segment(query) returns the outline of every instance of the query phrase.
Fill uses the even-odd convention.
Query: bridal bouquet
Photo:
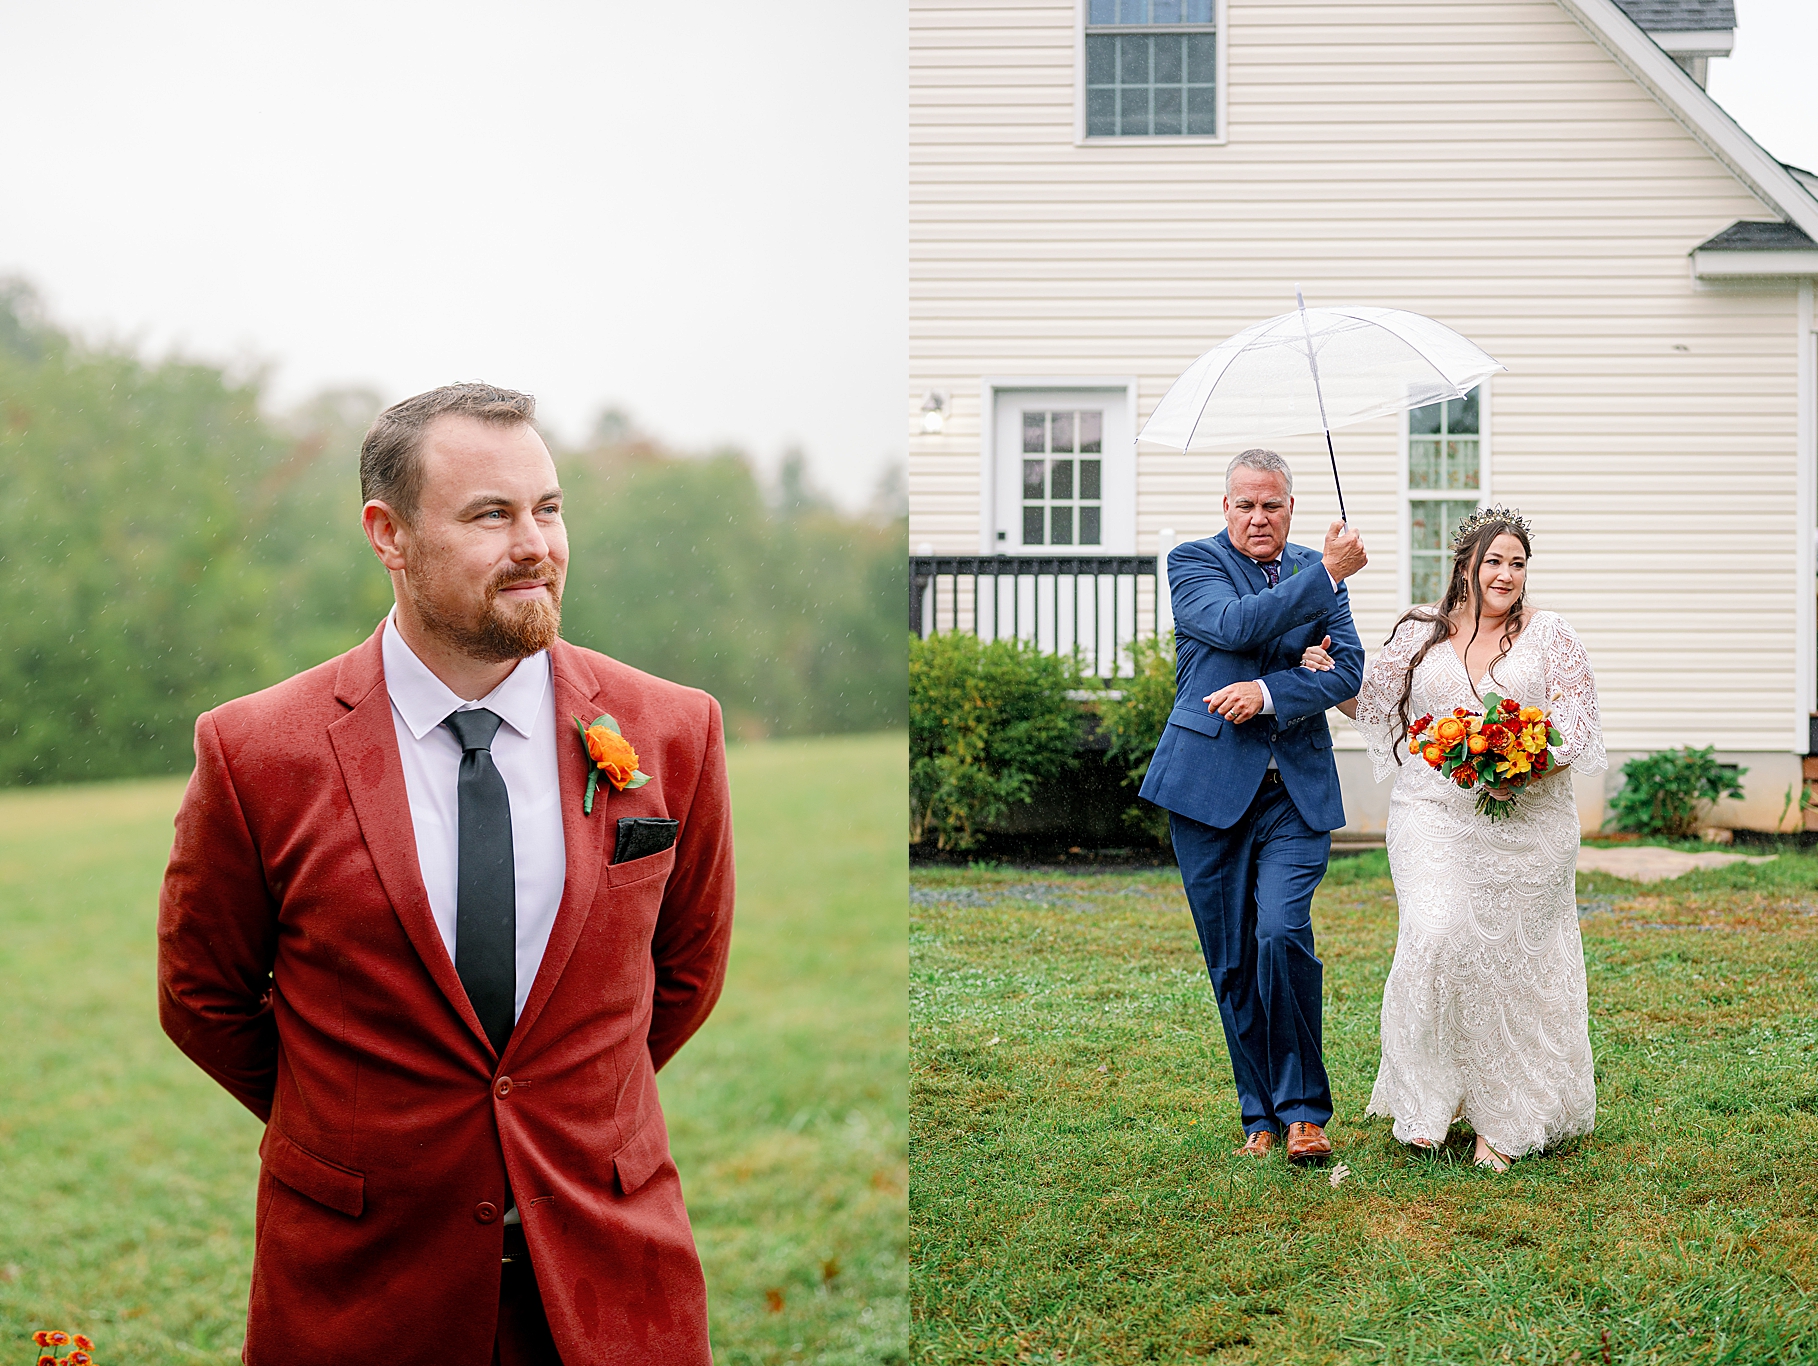
[[[1464,790],[1478,789],[1476,809],[1493,821],[1505,818],[1515,810],[1515,800],[1493,797],[1489,788],[1522,788],[1556,766],[1549,748],[1562,742],[1544,709],[1519,705],[1492,692],[1484,696],[1485,712],[1479,715],[1460,708],[1436,721],[1431,714],[1415,719],[1410,728],[1409,750]]]

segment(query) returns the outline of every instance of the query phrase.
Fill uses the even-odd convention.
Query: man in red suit
[[[415,396],[380,415],[361,447],[365,534],[392,577],[397,604],[369,640],[337,659],[203,715],[159,910],[160,1014],[175,1044],[265,1123],[245,1359],[251,1366],[322,1366],[369,1359],[397,1366],[708,1364],[705,1287],[658,1101],[655,1073],[703,1023],[723,984],[733,908],[732,841],[720,711],[715,700],[557,638],[567,555],[559,485],[527,394],[467,383]]]

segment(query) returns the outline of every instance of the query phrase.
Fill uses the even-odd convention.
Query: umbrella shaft
[[[1341,521],[1348,525],[1348,516],[1346,512],[1338,471],[1330,428],[1325,428],[1325,435],[1334,478],[1334,482],[1341,514]]]

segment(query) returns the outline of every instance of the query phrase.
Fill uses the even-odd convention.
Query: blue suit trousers
[[[1330,1087],[1322,1056],[1322,966],[1314,951],[1310,903],[1328,865],[1330,834],[1307,826],[1283,785],[1265,780],[1241,821],[1222,830],[1171,812],[1173,843],[1224,1028],[1246,1134],[1268,1129],[1280,1133],[1288,1123],[1303,1121],[1326,1125],[1332,1114]]]

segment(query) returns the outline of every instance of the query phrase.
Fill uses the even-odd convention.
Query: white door
[[[1039,390],[1000,390],[996,397],[994,504],[991,529],[996,553],[1129,554],[1135,553],[1134,438],[1126,389],[1058,388]]]

